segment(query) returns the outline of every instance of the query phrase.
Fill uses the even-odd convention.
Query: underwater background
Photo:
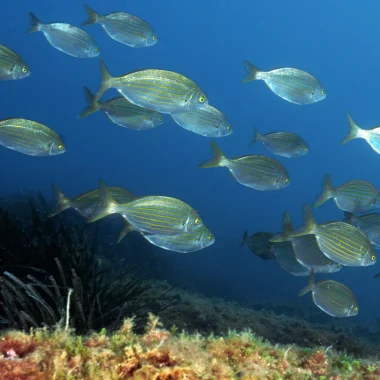
[[[329,173],[335,186],[354,179],[366,180],[380,189],[380,179],[377,174],[380,157],[359,140],[341,147],[340,143],[348,132],[347,111],[363,126],[377,125],[379,118],[380,55],[378,49],[377,16],[380,6],[376,1],[359,2],[330,1],[306,2],[297,0],[290,2],[271,1],[257,2],[219,0],[180,2],[172,0],[131,2],[114,0],[107,3],[93,0],[87,4],[102,14],[120,10],[138,15],[152,23],[160,42],[148,49],[131,49],[110,39],[98,24],[85,28],[96,40],[101,50],[100,57],[114,76],[144,68],[158,68],[180,72],[199,84],[216,107],[226,114],[234,130],[231,136],[216,141],[229,157],[255,153],[269,155],[260,143],[248,149],[255,125],[261,133],[284,130],[299,134],[309,144],[310,154],[293,160],[279,159],[286,167],[291,177],[291,186],[276,192],[261,192],[239,185],[224,169],[202,170],[197,166],[210,156],[210,139],[181,129],[165,114],[165,124],[148,131],[132,131],[113,125],[101,111],[82,120],[76,117],[85,106],[83,85],[96,92],[100,82],[99,59],[79,60],[53,49],[40,33],[28,35],[30,10],[45,22],[60,21],[80,25],[86,18],[81,1],[24,1],[1,2],[0,42],[15,50],[27,63],[33,73],[27,79],[0,83],[0,118],[21,117],[47,124],[64,138],[66,154],[46,158],[23,155],[5,148],[0,149],[0,188],[3,195],[38,189],[53,203],[51,184],[56,183],[68,197],[96,188],[101,178],[109,186],[123,187],[138,195],[160,194],[182,199],[198,211],[217,239],[208,249],[184,255],[162,250],[149,267],[150,276],[210,297],[219,297],[247,304],[262,302],[315,309],[325,321],[326,316],[313,305],[310,295],[298,299],[297,294],[307,283],[307,277],[294,277],[279,267],[275,261],[262,261],[245,247],[238,248],[245,230],[251,234],[258,231],[280,232],[283,211],[288,210],[295,226],[302,225],[302,204],[311,204],[320,191],[323,174]],[[268,90],[264,83],[241,84],[244,60],[249,60],[264,70],[281,67],[296,67],[311,73],[322,82],[328,94],[323,102],[301,107],[284,101]],[[372,277],[379,271],[376,265],[368,267],[345,267],[338,273],[317,276],[317,280],[330,278],[350,286],[358,301],[360,310],[355,322],[376,326],[376,319],[380,314],[378,299],[379,280]],[[341,220],[344,214],[330,201],[312,212],[318,222]],[[123,224],[104,220],[99,223],[100,231],[109,234],[109,243],[113,245]],[[128,239],[140,239],[130,235],[120,243],[119,250],[130,252]],[[141,239],[142,254],[149,244]],[[104,97],[113,97],[117,93],[112,89]]]

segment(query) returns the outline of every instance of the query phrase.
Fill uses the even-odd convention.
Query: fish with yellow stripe
[[[138,230],[132,226],[131,226],[126,217],[127,216],[122,215],[125,225],[121,232],[117,242],[119,243],[128,233],[134,230],[140,232],[143,237],[152,244],[163,249],[181,253],[188,253],[201,250],[211,245],[215,242],[215,237],[208,228],[204,225],[197,229],[187,232],[182,232],[178,234],[171,234],[167,235],[146,233]]]
[[[24,154],[34,156],[51,156],[61,154],[65,152],[65,146],[61,139],[55,131],[44,125],[34,121],[20,118],[11,118],[0,121],[0,145]]]
[[[11,80],[15,80],[22,79],[28,77],[31,73],[30,69],[25,63],[20,56],[10,49],[4,45],[0,45],[0,81]]]
[[[334,317],[348,317],[357,315],[359,311],[359,307],[354,294],[348,287],[338,282],[331,280],[325,280],[315,284],[315,275],[313,270],[310,276],[308,285],[300,291],[299,296],[302,296],[310,292],[312,293],[312,299],[314,304],[327,314]]]
[[[204,104],[202,107],[186,112],[175,113],[171,115],[174,121],[183,128],[200,135],[207,137],[222,137],[231,135],[233,131],[230,123],[223,113],[209,104]]]
[[[31,21],[31,25],[29,33],[42,32],[51,46],[64,53],[77,58],[92,58],[98,56],[100,52],[100,50],[95,40],[85,31],[75,26],[65,23],[43,23],[32,13],[30,13]]]
[[[140,48],[149,47],[155,45],[158,41],[157,35],[153,30],[149,23],[134,15],[123,12],[117,12],[105,15],[101,15],[88,6],[84,5],[85,10],[89,17],[87,21],[81,24],[83,25],[96,24],[100,24],[109,36],[116,41],[134,48]]]
[[[56,215],[67,209],[72,208],[74,209],[85,218],[89,217],[97,208],[101,206],[101,201],[99,192],[98,188],[84,193],[77,196],[71,199],[64,195],[64,194],[54,183],[52,187],[57,203],[55,210],[49,214],[49,218]],[[120,187],[108,187],[109,191],[112,196],[117,202],[122,203],[129,201],[135,198],[129,191]]]
[[[372,210],[377,207],[380,200],[380,192],[369,182],[358,180],[348,181],[334,190],[330,176],[326,173],[322,182],[322,193],[317,198],[313,205],[315,209],[330,199],[333,198],[336,205],[341,210],[349,212],[367,212]]]
[[[255,80],[263,80],[273,93],[274,93],[283,99],[295,104],[302,105],[314,103],[318,102],[326,98],[326,92],[319,81],[312,75],[304,71],[293,68],[283,68],[267,71],[260,70],[253,65],[249,61],[244,61],[246,73],[242,79],[242,83],[246,83]]]
[[[108,188],[101,180],[99,190],[100,190],[101,206],[92,213],[86,221],[90,223],[112,214],[122,214],[134,228],[152,234],[161,234],[166,235],[192,231],[202,227],[202,220],[196,211],[187,204],[179,199],[162,196],[145,196],[136,198],[128,202],[122,203],[116,202],[112,196]]]
[[[104,111],[110,120],[112,122],[123,127],[135,130],[145,130],[153,128],[163,124],[164,120],[163,116],[158,112],[146,109],[147,108],[140,107],[128,101],[125,97],[121,96],[110,99],[103,102],[97,100],[88,88],[84,87],[84,91],[85,97],[89,105],[80,113],[79,118],[87,117],[89,115],[100,110]]]
[[[180,112],[189,111],[200,107],[208,102],[206,95],[198,86],[194,81],[179,73],[165,70],[153,69],[148,69],[131,72],[119,77],[112,77],[108,71],[103,61],[101,61],[101,69],[102,79],[101,86],[95,98],[100,99],[104,92],[111,88],[114,88],[132,103],[145,108],[166,114],[171,114],[175,112]]]
[[[288,234],[276,235],[269,240],[272,242],[280,242],[289,240],[294,237],[315,234],[319,248],[327,257],[339,264],[346,266],[367,266],[375,264],[376,260],[376,254],[374,248],[368,238],[360,229],[345,222],[332,222],[318,225],[314,219],[308,207],[304,205],[305,226]]]
[[[213,153],[213,158],[198,166],[201,168],[226,167],[239,184],[258,190],[263,191],[276,190],[284,188],[288,186],[290,182],[290,178],[285,168],[277,161],[269,157],[258,155],[250,155],[228,159],[214,142],[211,142],[211,146]]]

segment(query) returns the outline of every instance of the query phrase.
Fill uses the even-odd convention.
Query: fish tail
[[[110,74],[103,60],[100,60],[101,70],[101,86],[96,96],[96,100],[99,100],[104,93],[106,91],[110,88],[113,78]]]
[[[55,196],[57,202],[57,206],[55,210],[48,215],[48,217],[52,217],[69,208],[72,207],[71,200],[65,196],[61,190],[54,184],[52,184],[52,189]]]
[[[347,113],[349,124],[349,132],[345,139],[342,141],[341,145],[343,145],[352,140],[359,137],[359,135],[358,137],[360,129],[358,126],[353,120],[349,113]]]
[[[248,61],[246,60],[242,61],[244,62],[245,74],[242,78],[241,81],[243,84],[261,78],[258,78],[258,74],[260,73],[260,70],[258,69]]]
[[[29,28],[29,33],[39,32],[41,23],[40,21],[33,13],[29,12],[30,17],[31,21],[30,30]]]
[[[108,188],[101,179],[99,187],[100,206],[94,210],[94,212],[88,217],[87,222],[88,223],[94,222],[107,216],[111,214],[115,213],[118,204],[113,198]]]
[[[248,147],[250,147],[261,138],[259,137],[261,136],[256,127],[254,127],[254,134],[252,139]]]
[[[315,273],[313,268],[310,273],[309,282],[308,280],[308,285],[301,290],[298,295],[300,297],[308,293],[313,289],[315,282]]]
[[[248,232],[246,231],[244,231],[243,235],[242,240],[239,246],[240,248],[244,246],[246,243],[247,245],[248,237]]]
[[[87,87],[83,87],[85,97],[88,104],[88,106],[79,114],[79,118],[83,118],[99,110],[99,102],[96,98]]]
[[[124,222],[124,226],[118,238],[117,243],[120,243],[121,241],[126,235],[135,230],[135,229],[128,221],[125,215],[122,215],[123,220]]]
[[[215,142],[211,142],[211,146],[213,154],[213,158],[199,165],[200,168],[211,168],[221,166],[225,166],[225,162],[227,159],[224,154],[216,144]]]
[[[81,24],[82,26],[91,24],[95,24],[97,23],[99,18],[99,14],[87,5],[84,5],[84,8],[89,17],[86,21]]]
[[[313,205],[314,209],[318,207],[334,196],[334,190],[330,176],[326,173],[322,181],[322,192],[317,198]]]
[[[283,229],[284,233],[283,231],[284,236],[288,236],[293,230],[292,224],[290,218],[290,217],[287,211],[285,211],[283,215],[282,223]]]

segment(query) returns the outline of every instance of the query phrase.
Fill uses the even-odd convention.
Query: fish
[[[0,44],[0,81],[11,80],[16,80],[23,79],[29,76],[31,73],[30,69],[19,55],[7,47]]]
[[[301,137],[295,134],[287,132],[274,132],[263,135],[258,132],[256,128],[254,130],[254,136],[249,146],[253,145],[255,142],[260,141],[269,152],[276,155],[288,158],[296,157],[306,155],[309,151],[308,145],[306,143]]]
[[[176,234],[166,235],[145,233],[142,231],[136,230],[148,241],[152,244],[163,249],[181,253],[188,253],[201,250],[211,245],[215,242],[215,237],[205,225],[203,225],[199,228],[192,231]],[[118,243],[130,232],[137,229],[130,225],[127,218],[123,214],[123,218],[125,222],[125,226],[121,232],[118,241]]]
[[[51,156],[61,154],[66,151],[64,143],[55,131],[44,125],[34,121],[20,118],[11,118],[0,121],[0,145],[24,154],[32,156]]]
[[[364,232],[373,245],[380,248],[380,214],[376,213],[372,213],[359,216],[353,215],[355,214],[348,212],[344,212],[345,216],[344,221],[357,227]]]
[[[324,100],[327,95],[325,90],[319,81],[312,75],[304,71],[293,68],[282,68],[269,71],[263,71],[258,69],[249,62],[244,60],[244,62],[246,73],[242,79],[242,83],[246,83],[255,80],[263,80],[273,93],[274,93],[283,99],[298,105],[304,105],[318,102]]]
[[[306,236],[293,237],[291,240],[293,246],[293,250],[296,258],[300,264],[309,269],[313,269],[317,273],[334,273],[340,271],[343,265],[337,263],[324,255],[320,249],[315,235],[304,235]]]
[[[52,188],[57,202],[57,206],[55,210],[48,215],[48,217],[52,217],[60,213],[65,210],[70,208],[74,208],[79,214],[86,218],[88,218],[97,208],[101,206],[101,201],[99,192],[98,188],[84,193],[79,195],[72,199],[66,197],[59,187],[52,183]],[[116,201],[120,203],[124,203],[129,201],[135,198],[133,194],[126,190],[120,187],[108,187],[109,191],[112,196]]]
[[[128,73],[120,77],[112,77],[109,73],[103,61],[101,61],[101,71],[102,79],[101,86],[96,96],[97,101],[107,89],[114,88],[132,103],[139,106],[165,114],[172,114],[176,112],[180,112],[189,111],[200,107],[204,104],[208,104],[208,99],[203,91],[199,88],[197,84],[190,79],[179,73],[163,70],[152,69],[140,70]]]
[[[380,153],[380,126],[376,126],[370,129],[361,129],[353,120],[349,113],[347,113],[349,124],[349,132],[341,144],[342,146],[354,139],[361,138],[365,140],[376,153]]]
[[[109,215],[117,213],[124,215],[130,224],[137,229],[146,233],[166,235],[193,231],[201,227],[203,224],[202,220],[196,211],[186,203],[178,199],[164,196],[147,196],[139,197],[130,201],[122,203],[116,202],[104,182],[100,180],[99,192],[100,190],[101,206],[92,213],[87,220],[88,224]]]
[[[269,240],[272,242],[278,242],[287,241],[294,237],[302,236],[311,234],[315,235],[320,250],[329,258],[333,261],[344,266],[368,266],[376,263],[376,253],[371,243],[367,237],[360,229],[345,222],[331,222],[318,225],[314,219],[307,205],[304,206],[305,222],[305,226],[287,234],[280,234],[276,235]]]
[[[265,232],[258,232],[250,236],[249,237],[246,230],[243,235],[242,241],[240,247],[244,246],[246,243],[250,250],[250,251],[259,257],[264,260],[271,260],[275,259],[275,255],[272,250],[273,243],[269,242],[269,238],[273,237],[273,234]]]
[[[295,276],[308,276],[310,273],[310,269],[302,265],[297,259],[294,252],[293,246],[291,241],[278,242],[280,243],[273,244],[272,249],[276,257],[276,260],[280,267]],[[284,234],[288,235],[293,229],[288,213],[285,211],[283,215],[283,219],[282,222]]]
[[[315,277],[313,270],[310,276],[308,285],[298,294],[302,296],[312,291],[312,299],[314,304],[327,314],[334,317],[348,317],[357,315],[359,311],[359,307],[353,292],[346,286],[338,282],[331,280],[325,280],[315,284]]]
[[[313,205],[315,209],[330,199],[333,198],[336,205],[341,210],[349,212],[367,212],[376,208],[380,200],[380,192],[371,184],[369,182],[357,180],[347,182],[334,190],[329,174],[325,174],[322,183],[322,193],[317,198]]]
[[[206,137],[222,137],[232,135],[233,130],[229,121],[223,113],[209,104],[205,104],[201,107],[187,112],[174,113],[171,116],[176,123],[185,129]]]
[[[135,104],[129,102],[126,98],[122,96],[113,98],[104,102],[98,101],[88,88],[84,87],[84,92],[88,105],[80,114],[79,117],[83,118],[99,110],[104,111],[110,120],[113,123],[123,127],[135,130],[145,130],[153,128],[163,124],[164,120],[163,115],[158,112],[134,105]]]
[[[224,154],[214,142],[210,142],[214,157],[210,160],[200,164],[200,168],[227,167],[230,172],[237,182],[245,186],[261,191],[278,190],[287,187],[290,183],[290,178],[285,168],[277,161],[269,157],[258,155],[251,155],[239,157],[231,159],[227,158]]]
[[[71,56],[78,58],[91,58],[96,57],[100,54],[100,50],[95,40],[85,31],[75,26],[64,23],[43,23],[32,13],[30,13],[31,21],[31,25],[29,33],[42,32],[51,45],[58,50]]]
[[[109,36],[116,41],[134,48],[140,48],[149,47],[155,45],[158,41],[157,35],[153,30],[149,23],[134,15],[123,12],[117,12],[105,15],[101,15],[88,6],[84,5],[85,10],[89,16],[88,20],[81,24],[82,26],[92,24],[100,24]]]

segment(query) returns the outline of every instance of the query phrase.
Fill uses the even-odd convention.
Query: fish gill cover
[[[1,3],[0,48],[0,184],[4,202],[1,215],[3,234],[0,281],[3,325],[20,328],[55,324],[64,317],[69,288],[73,288],[71,325],[80,333],[110,325],[140,310],[157,312],[167,304],[154,304],[149,288],[155,279],[210,297],[220,297],[247,305],[286,305],[294,314],[303,309],[301,319],[333,325],[351,323],[373,329],[375,338],[380,308],[377,297],[379,271],[376,254],[380,233],[376,215],[380,208],[378,167],[380,139],[377,91],[380,85],[378,39],[373,29],[380,6],[372,0],[365,6],[350,2],[282,2],[275,0],[258,3],[217,0],[184,3],[171,0],[160,2],[105,2],[46,1],[30,2],[22,1]],[[109,294],[93,287],[100,281],[111,281],[116,313],[110,314],[108,323],[103,320],[98,294]],[[28,204],[27,196],[16,202],[12,195],[26,188],[41,192],[46,202]],[[139,293],[128,312],[123,315],[128,284]],[[87,235],[103,238],[105,244],[87,242]],[[105,272],[96,266],[100,257],[110,265]],[[177,303],[163,290],[168,306]]]

